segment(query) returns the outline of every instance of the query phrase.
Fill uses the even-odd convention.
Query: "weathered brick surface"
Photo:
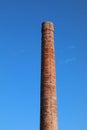
[[[58,130],[58,124],[57,113],[56,96],[56,76],[55,65],[55,61],[54,44],[54,28],[53,23],[49,22],[44,22],[42,25],[42,46],[41,63],[41,96],[40,117],[40,130]]]

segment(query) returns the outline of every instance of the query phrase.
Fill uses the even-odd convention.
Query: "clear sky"
[[[36,0],[0,0],[0,130],[39,130],[40,116],[40,78],[41,42],[41,23],[44,21],[50,21],[54,22],[55,28],[55,45],[56,63],[57,81],[58,113],[59,130],[87,130],[87,1],[85,0]]]

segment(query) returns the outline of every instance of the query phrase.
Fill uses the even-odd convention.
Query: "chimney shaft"
[[[40,130],[58,130],[57,111],[56,96],[56,76],[55,65],[55,61],[54,44],[54,27],[53,23],[49,22],[45,22],[43,23],[42,24],[42,44],[41,61],[41,95],[40,112]]]

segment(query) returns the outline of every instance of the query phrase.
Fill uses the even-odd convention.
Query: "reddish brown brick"
[[[56,77],[55,62],[54,41],[54,28],[53,23],[49,22],[44,22],[42,25],[42,46],[41,63],[41,95],[40,112],[40,130],[58,130],[58,117],[57,112],[56,95]]]

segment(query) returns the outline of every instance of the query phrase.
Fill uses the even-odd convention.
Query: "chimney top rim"
[[[47,21],[42,22],[42,26],[44,24],[52,24],[53,26],[53,22]]]

